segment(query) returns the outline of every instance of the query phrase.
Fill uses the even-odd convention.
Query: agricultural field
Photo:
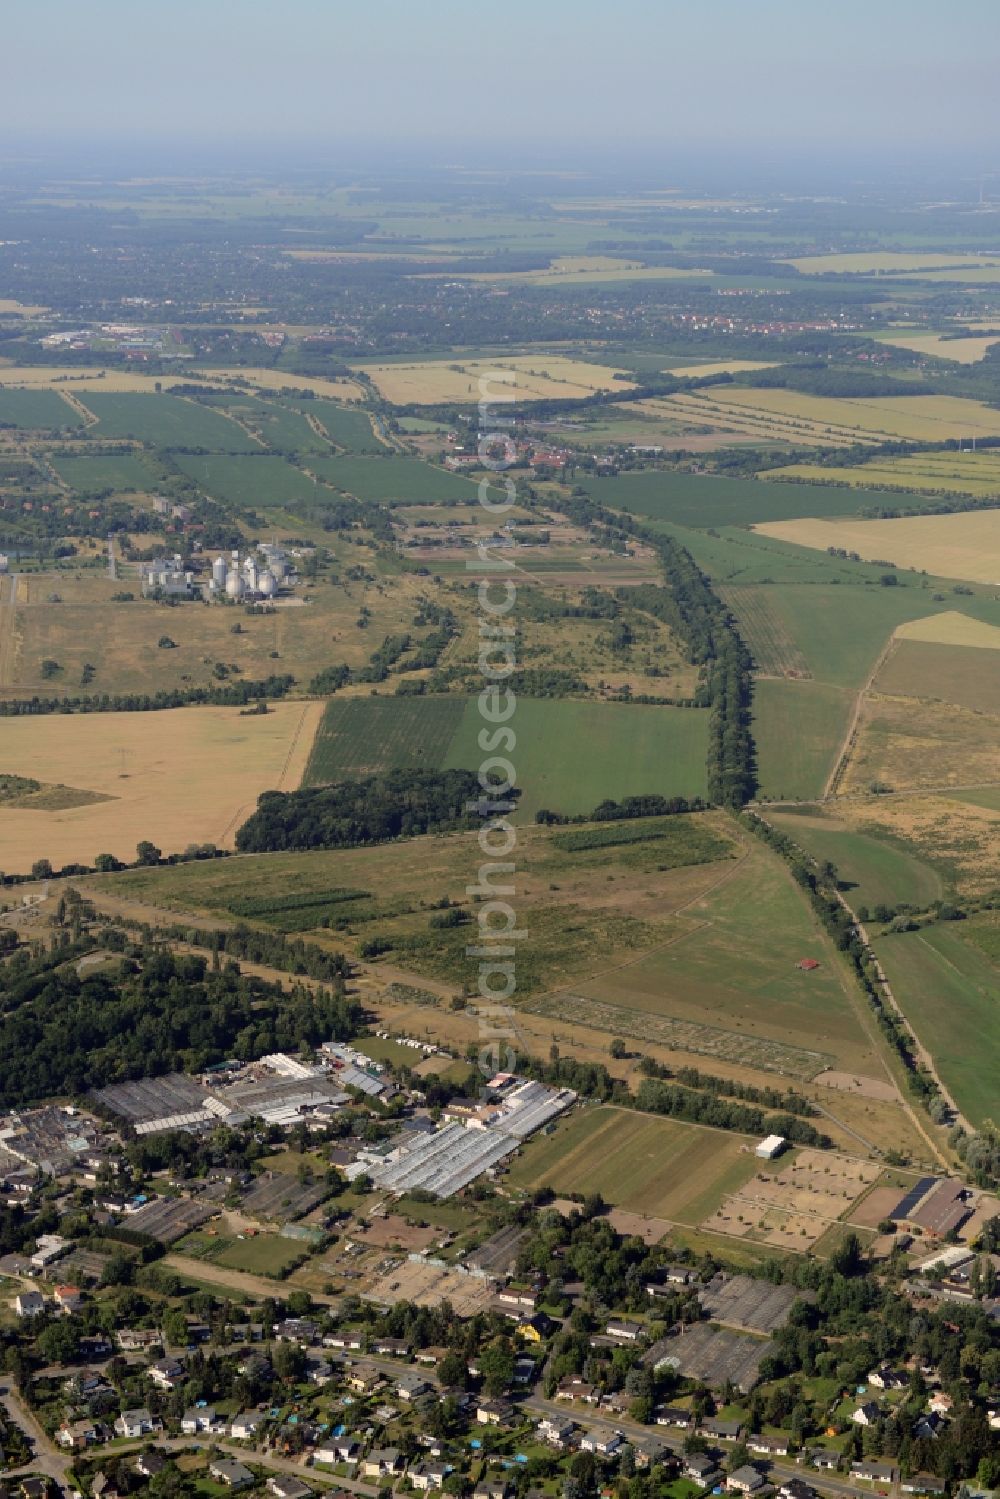
[[[794,1158],[775,1163],[779,1169],[758,1170],[701,1225],[704,1230],[799,1251],[811,1250],[834,1223],[848,1214],[859,1197],[881,1174],[878,1164],[855,1157],[806,1149],[795,1152]]]
[[[841,794],[864,792],[877,785],[897,791],[942,789],[1000,782],[1000,719],[968,708],[917,699],[868,695],[863,702],[858,727],[838,789]]]
[[[156,396],[118,393],[112,394],[88,390],[79,396],[98,420],[92,434],[98,438],[130,438],[155,446],[169,448],[202,448],[224,453],[250,453],[261,446],[236,424],[223,414],[195,401],[167,394]]]
[[[787,436],[795,435],[796,424],[805,429],[797,435],[807,439],[810,431],[831,445],[905,438],[928,442],[953,439],[1000,435],[1000,413],[978,401],[945,395],[870,397],[821,397],[779,389],[725,389],[724,394],[713,391],[694,392],[690,397],[669,397],[669,405],[692,404],[717,418],[748,419],[764,429],[770,424]]]
[[[898,505],[908,508],[920,503],[919,495],[939,497],[943,494],[966,494],[979,498],[988,498],[1000,494],[1000,454],[992,449],[973,451],[967,448],[962,451],[954,450],[899,455],[859,464],[855,467],[831,469],[808,463],[793,464],[770,472],[792,480],[816,481],[822,484],[850,485],[863,489],[873,487],[903,492],[886,497],[870,492],[866,497],[867,504]]]
[[[912,933],[877,938],[873,946],[904,1013],[921,1043],[931,1052],[944,1083],[963,1112],[976,1124],[996,1115],[996,1080],[1000,1066],[1000,1028],[996,1023],[998,971],[996,949],[989,956],[974,940],[980,926],[994,936],[989,917],[976,917],[960,926],[937,924]]]
[[[868,251],[821,254],[788,259],[784,263],[807,275],[833,274],[902,274],[951,268],[970,269],[986,266],[1000,267],[1000,259],[968,254],[952,254],[930,250],[926,251]]]
[[[337,402],[360,403],[365,399],[365,389],[354,380],[344,377],[311,377],[275,369],[241,366],[232,368],[207,367],[194,370],[186,376],[185,384],[192,378],[212,384],[221,383],[231,386],[242,386],[261,391],[265,396],[286,396],[293,399],[303,390],[311,391],[315,397]]]
[[[816,925],[802,895],[782,865],[767,851],[753,844],[742,862],[683,910],[683,930],[628,965],[533,1004],[542,1013],[642,1040],[647,1038],[688,1050],[806,1079],[833,1065],[880,1077],[883,1070],[859,1000],[831,945]],[[797,968],[798,961],[814,955],[822,967],[809,973]]]
[[[908,334],[899,329],[890,333],[875,334],[879,342],[910,351],[967,365],[979,362],[998,341],[997,335],[945,336],[940,333],[922,331]]]
[[[985,510],[942,515],[908,516],[895,519],[848,520],[806,519],[759,523],[755,528],[760,534],[822,550],[833,547],[854,551],[867,560],[885,560],[894,567],[928,572],[940,577],[994,585],[1000,583],[1000,510]]]
[[[231,848],[235,829],[253,809],[260,791],[277,788],[291,789],[299,784],[321,712],[319,703],[277,703],[266,716],[243,717],[237,708],[196,707],[150,712],[12,718],[4,721],[4,772],[72,786],[100,794],[105,800],[62,810],[0,808],[5,867],[9,872],[27,872],[38,858],[46,857],[56,866],[76,862],[88,864],[102,851],[131,861],[139,839],[149,839],[166,853],[183,851],[192,842]]]
[[[304,777],[304,785],[316,785],[397,768],[437,768],[442,764],[466,707],[463,698],[421,697],[348,698],[330,701],[325,707]]]
[[[877,694],[956,704],[975,711],[1000,716],[1000,655],[984,654],[983,649],[973,646],[943,644],[904,637],[895,641],[893,648],[874,681],[873,688]],[[968,621],[986,632],[994,627]],[[995,630],[998,640],[1000,646],[1000,630]]]
[[[760,796],[768,800],[809,798],[820,795],[833,768],[853,705],[853,696],[839,685],[809,680],[796,681],[765,678],[755,682],[753,701],[753,732],[756,747]]]
[[[696,1225],[717,1201],[752,1175],[757,1165],[748,1137],[608,1107],[576,1111],[552,1132],[524,1146],[507,1173],[511,1186],[530,1191],[547,1186],[560,1195],[599,1193],[609,1204],[655,1218]]]
[[[141,453],[119,453],[96,455],[72,453],[64,455],[53,453],[50,457],[53,469],[70,488],[81,494],[89,494],[104,490],[110,490],[115,493],[142,493],[154,489],[164,476],[162,471],[151,457]]]
[[[731,585],[718,589],[720,596],[737,617],[742,638],[753,654],[755,670],[758,676],[794,679],[810,678],[813,674],[792,632],[790,623],[774,605],[775,590],[762,587]]]
[[[317,399],[303,404],[301,408],[304,414],[311,416],[318,422],[335,445],[349,454],[375,456],[386,455],[390,450],[374,433],[370,415],[366,411],[354,409],[329,401]]]
[[[746,525],[806,516],[839,516],[858,512],[863,498],[848,489],[754,479],[740,480],[708,475],[647,471],[602,478],[585,478],[578,482],[592,499],[611,508],[623,510],[637,516],[672,522],[679,526],[699,528]]]
[[[324,498],[333,501],[334,494],[287,460],[275,454],[234,452],[205,455],[179,454],[174,457],[177,466],[209,494],[229,505],[270,509],[293,504],[321,505]],[[310,465],[314,470],[322,460],[310,459]]]
[[[568,700],[520,699],[513,724],[518,740],[513,756],[523,794],[518,809],[518,820],[529,820],[540,807],[571,815],[589,812],[603,799],[656,792],[684,797],[705,796],[708,716],[704,710]],[[475,700],[469,703],[444,760],[447,767],[476,768],[483,757],[477,741],[482,722]]]
[[[517,400],[585,398],[602,389],[630,389],[632,384],[613,368],[541,351],[521,356],[499,355],[492,359],[467,359],[456,355],[449,363],[442,359],[406,364],[367,364],[354,367],[370,378],[383,398],[395,405],[452,403],[477,403],[484,398],[496,403]]]
[[[392,504],[433,504],[448,503],[467,504],[476,500],[478,491],[475,482],[451,472],[413,458],[396,456],[378,457],[340,455],[313,460],[309,467],[323,482],[360,500]]]
[[[17,429],[43,431],[64,428],[78,428],[83,425],[83,417],[54,391],[42,389],[25,389],[7,388],[0,383],[0,428],[10,426]],[[0,382],[2,382],[4,371],[0,365]]]

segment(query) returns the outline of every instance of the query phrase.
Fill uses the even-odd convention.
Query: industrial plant
[[[151,559],[141,565],[142,593],[147,596],[197,597],[224,602],[264,603],[275,598],[295,581],[292,564],[281,547],[272,543],[263,543],[241,555],[240,549],[215,556],[207,582],[201,581],[179,555]]]

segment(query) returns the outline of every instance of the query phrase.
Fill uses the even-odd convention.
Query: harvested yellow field
[[[926,354],[964,364],[971,364],[981,361],[989,348],[999,341],[996,335],[972,336],[949,339],[938,333],[918,333],[908,334],[901,332],[889,334],[875,334],[875,338],[880,342],[921,354]]]
[[[825,398],[781,390],[736,389],[720,394],[712,392],[703,395],[706,406],[718,406],[727,412],[751,411],[809,422],[855,436],[898,437],[929,441],[987,435],[1000,436],[1000,412],[974,400],[940,395],[863,398]]]
[[[1000,267],[1000,258],[930,251],[926,252],[850,252],[792,258],[783,262],[806,274],[845,273],[901,274],[911,272],[955,268],[973,269],[983,266]]]
[[[24,317],[36,317],[44,314],[50,310],[43,306],[23,304],[15,299],[5,298],[0,298],[0,315],[12,315]]]
[[[734,359],[692,365],[668,366],[664,372],[683,377],[699,378],[724,373],[735,374],[775,367],[775,361],[763,361]]]
[[[714,273],[706,269],[645,266],[639,261],[599,256],[568,256],[555,258],[546,269],[517,272],[471,273],[460,278],[465,281],[543,286],[557,284],[601,284],[606,282],[674,280],[695,277],[711,279]],[[424,273],[426,277],[454,276],[454,271]]]
[[[463,361],[427,361],[410,364],[379,364],[354,366],[369,376],[383,397],[394,404],[435,403],[444,401],[477,402],[484,398],[500,403],[505,399],[589,398],[597,390],[634,388],[632,382],[617,378],[617,370],[564,356],[539,354]]]
[[[316,395],[335,401],[362,401],[365,393],[360,385],[349,379],[311,377],[265,368],[249,368],[235,367],[230,369],[215,369],[197,372],[195,378],[208,382],[240,382],[273,392],[288,390],[310,389]]]
[[[982,497],[1000,495],[1000,452],[993,450],[940,451],[883,458],[851,468],[840,468],[835,471],[835,482],[861,488],[895,488],[907,491],[945,491]],[[828,482],[833,476],[830,469],[821,465],[802,463],[787,466],[775,472],[786,478]]]
[[[793,442],[797,445],[840,446],[878,443],[882,436],[867,433],[847,424],[851,414],[840,412],[837,403],[780,391],[727,390],[725,395],[710,391],[695,390],[643,403],[641,409],[650,409],[655,405],[661,416],[668,416],[694,426],[723,431],[770,442]],[[796,405],[800,402],[813,402],[812,407]]]
[[[849,827],[907,846],[920,857],[947,872],[948,878],[962,895],[995,890],[1000,882],[1000,817],[995,809],[943,794],[908,797],[904,795],[843,803],[838,815]]]
[[[149,839],[166,853],[183,851],[190,843],[211,843],[231,849],[236,828],[253,811],[258,795],[266,789],[292,790],[299,785],[324,706],[321,702],[275,704],[267,715],[241,716],[239,708],[195,707],[147,712],[5,718],[3,730],[3,772],[71,786],[111,799],[61,810],[0,809],[0,843],[6,872],[28,872],[36,859],[47,858],[57,867],[76,862],[89,864],[102,851],[131,861],[138,841]]]
[[[973,618],[956,610],[948,610],[937,614],[904,623],[898,626],[894,633],[896,638],[930,643],[986,649],[1000,649],[1000,628]]]
[[[914,698],[872,696],[864,699],[856,736],[839,789],[845,795],[868,791],[876,782],[898,792],[993,784],[1000,780],[1000,719],[966,707]]]
[[[155,393],[158,386],[169,393],[174,377],[145,375],[124,369],[82,369],[78,366],[25,366],[0,362],[0,387],[34,388],[54,388],[64,394],[79,393],[81,389],[91,392],[122,393]],[[216,383],[237,381],[272,391],[310,388],[317,395],[336,401],[359,401],[364,399],[364,392],[358,384],[348,379],[313,378],[260,368],[234,368],[193,372],[176,376],[177,383],[188,385],[198,382],[209,388]]]
[[[840,520],[804,519],[761,523],[752,528],[760,533],[798,545],[823,550],[833,547],[855,552],[866,561],[888,561],[895,567],[925,571],[940,577],[1000,585],[1000,511],[990,510],[926,516],[909,516],[896,519]]]

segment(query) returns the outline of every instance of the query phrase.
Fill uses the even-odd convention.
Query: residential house
[[[789,1437],[783,1434],[772,1436],[760,1434],[751,1434],[746,1439],[746,1447],[755,1454],[774,1457],[787,1455],[789,1450]]]
[[[508,1499],[511,1489],[510,1481],[500,1478],[481,1481],[473,1491],[473,1499]]]
[[[384,1448],[382,1449],[372,1449],[362,1463],[362,1475],[366,1478],[379,1478],[399,1473],[402,1466],[402,1460],[400,1452],[395,1448]]]
[[[167,1465],[167,1458],[162,1454],[154,1450],[138,1454],[133,1464],[133,1470],[145,1478],[153,1478],[163,1471]]]
[[[410,1357],[411,1347],[407,1340],[389,1337],[381,1337],[374,1340],[371,1345],[371,1351],[375,1354],[383,1356],[402,1359]]]
[[[248,1440],[254,1437],[260,1426],[262,1419],[262,1414],[258,1409],[253,1411],[243,1411],[233,1418],[230,1424],[229,1433],[230,1437],[237,1440]]]
[[[656,1425],[671,1427],[688,1431],[694,1427],[695,1419],[691,1411],[676,1407],[666,1406],[660,1406],[656,1413]]]
[[[478,1401],[476,1412],[476,1423],[482,1425],[500,1426],[509,1422],[513,1413],[510,1403],[502,1400],[489,1398]]]
[[[268,1492],[277,1499],[312,1499],[314,1491],[300,1479],[293,1475],[275,1474],[268,1478],[265,1486]]]
[[[157,1329],[123,1329],[115,1332],[115,1340],[118,1347],[122,1352],[139,1352],[162,1344],[162,1335]]]
[[[900,1488],[902,1492],[919,1495],[942,1495],[946,1493],[947,1487],[945,1481],[932,1474],[924,1473],[918,1473],[906,1478],[901,1479]]]
[[[116,1435],[120,1437],[137,1438],[161,1429],[161,1423],[145,1408],[139,1408],[125,1411],[116,1419],[114,1425]]]
[[[396,1380],[395,1389],[400,1399],[409,1402],[417,1400],[433,1391],[435,1386],[416,1371],[407,1370],[400,1373]]]
[[[104,1439],[104,1429],[100,1424],[88,1419],[71,1422],[64,1422],[55,1435],[56,1443],[72,1451],[81,1451]]]
[[[837,1471],[839,1459],[837,1453],[829,1449],[821,1448],[812,1450],[809,1454],[809,1461],[812,1466],[822,1471]]]
[[[819,1499],[817,1492],[811,1485],[797,1478],[793,1478],[784,1482],[778,1490],[779,1499]]]
[[[933,1411],[918,1416],[912,1428],[912,1434],[917,1438],[936,1439],[947,1424],[942,1416]]]
[[[871,1372],[868,1377],[869,1384],[881,1390],[892,1390],[905,1388],[908,1382],[907,1375],[902,1371],[894,1369],[887,1365],[883,1365]]]
[[[554,1332],[555,1324],[544,1313],[538,1312],[528,1318],[524,1318],[518,1321],[516,1330],[519,1336],[527,1342],[537,1344],[542,1342]]]
[[[327,1359],[320,1358],[308,1360],[306,1366],[306,1380],[313,1385],[322,1386],[330,1382],[334,1374],[334,1367]]]
[[[870,1458],[851,1463],[850,1470],[852,1477],[859,1478],[875,1483],[883,1483],[890,1485],[895,1482],[898,1475],[895,1467],[890,1463]]]
[[[515,1358],[513,1370],[513,1383],[518,1384],[530,1384],[534,1379],[538,1365],[533,1357],[525,1354]]]
[[[225,1423],[218,1418],[214,1407],[209,1406],[191,1408],[182,1415],[180,1424],[182,1433],[186,1435],[194,1435],[212,1433],[219,1433],[225,1430]]]
[[[45,1477],[32,1477],[21,1479],[19,1492],[23,1499],[45,1499],[51,1492],[49,1479]],[[96,1478],[92,1486],[92,1492],[96,1487]]]
[[[646,1470],[657,1464],[665,1463],[676,1468],[677,1458],[662,1439],[653,1434],[648,1434],[632,1441],[637,1469]]]
[[[595,1427],[583,1434],[580,1443],[581,1450],[592,1452],[600,1456],[611,1457],[618,1453],[625,1444],[625,1440],[621,1433],[609,1427]]]
[[[881,1408],[877,1402],[865,1402],[857,1407],[852,1414],[851,1419],[854,1424],[864,1427],[869,1427],[881,1419],[882,1413]]]
[[[766,1481],[762,1473],[755,1466],[748,1464],[744,1464],[728,1475],[725,1486],[728,1492],[748,1495],[756,1493],[765,1486]]]
[[[360,1363],[346,1374],[346,1382],[353,1392],[363,1394],[371,1394],[383,1381],[383,1375],[374,1365]]]
[[[574,1421],[550,1417],[542,1420],[539,1424],[537,1430],[542,1440],[553,1446],[563,1449],[569,1446],[576,1428]]]
[[[1000,1430],[1000,1405],[996,1404],[991,1404],[987,1410],[987,1416],[990,1429],[995,1430]]]
[[[353,1351],[359,1351],[363,1349],[364,1339],[360,1333],[338,1330],[324,1335],[322,1341],[324,1347]],[[373,1348],[373,1351],[378,1352],[378,1348]]]
[[[252,1485],[255,1481],[254,1473],[238,1460],[226,1459],[217,1459],[210,1464],[209,1471],[210,1477],[230,1488],[239,1489]]]
[[[701,1430],[704,1435],[727,1441],[736,1441],[742,1432],[743,1426],[739,1420],[714,1417],[706,1417],[702,1423]]]
[[[146,1371],[147,1377],[160,1389],[166,1391],[172,1391],[183,1382],[185,1375],[184,1367],[177,1359],[168,1357],[151,1364]]]
[[[441,1489],[451,1469],[449,1464],[442,1461],[419,1462],[409,1469],[407,1476],[412,1486],[419,1491],[426,1492]]]
[[[646,1330],[643,1324],[626,1319],[611,1319],[606,1325],[606,1332],[608,1336],[621,1341],[635,1343],[643,1336]]]
[[[942,1417],[950,1415],[954,1404],[953,1397],[946,1392],[940,1390],[934,1392],[929,1399],[928,1404],[930,1411]]]
[[[561,1379],[554,1394],[557,1400],[579,1400],[589,1403],[597,1403],[598,1393],[594,1386],[577,1375],[569,1375]]]
[[[316,1324],[308,1319],[296,1317],[289,1317],[275,1325],[273,1331],[274,1338],[278,1341],[286,1341],[296,1343],[302,1346],[309,1346],[317,1341],[318,1331]]]
[[[53,1299],[59,1310],[68,1313],[74,1313],[82,1307],[82,1294],[78,1287],[69,1284],[56,1286],[53,1293]]]
[[[42,1314],[45,1310],[45,1300],[41,1293],[34,1291],[26,1291],[18,1294],[14,1301],[14,1308],[17,1316],[21,1318],[33,1317]]]
[[[716,1460],[707,1453],[695,1452],[685,1455],[683,1472],[686,1477],[707,1487],[718,1472]]]
[[[314,1456],[316,1461],[333,1466],[341,1462],[350,1463],[356,1462],[360,1455],[361,1449],[359,1441],[353,1435],[345,1435],[316,1450]]]

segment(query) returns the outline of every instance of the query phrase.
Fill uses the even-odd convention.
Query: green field
[[[695,528],[748,525],[769,520],[852,515],[881,498],[873,492],[763,479],[732,479],[719,476],[647,471],[578,480],[591,498],[611,508],[627,510],[633,514]],[[898,496],[899,504],[916,505],[931,503],[927,496]]]
[[[510,1170],[511,1185],[530,1190],[546,1185],[558,1193],[599,1193],[607,1202],[627,1210],[695,1225],[716,1208],[725,1196],[742,1186],[755,1173],[757,1159],[745,1150],[747,1138],[663,1118],[629,1112],[608,1106],[576,1111],[551,1134],[539,1137],[522,1149]]]
[[[238,420],[247,424],[275,452],[285,452],[293,455],[330,454],[330,443],[312,429],[303,414],[282,403],[245,395],[227,395],[225,402],[212,402],[213,405],[224,405],[225,410]]]
[[[975,918],[968,936],[949,925],[933,925],[920,931],[877,939],[874,945],[897,1000],[919,1039],[932,1054],[943,1081],[974,1125],[997,1115],[997,1078],[1000,1073],[1000,1026],[997,1013],[998,969],[987,953],[994,935],[985,918]],[[983,922],[982,944],[971,939]]]
[[[330,490],[313,482],[304,472],[282,457],[272,454],[238,454],[176,455],[175,461],[180,469],[213,496],[230,504],[272,508],[288,504],[303,503],[320,506],[325,498],[332,502],[335,498]]]
[[[87,389],[85,404],[99,420],[93,434],[100,438],[131,438],[164,448],[202,448],[215,452],[255,452],[259,445],[235,423],[219,412],[192,400],[166,394],[118,393],[93,393]]]
[[[148,491],[163,479],[162,473],[150,458],[141,453],[123,454],[52,456],[52,465],[61,478],[75,490],[84,494],[106,489],[116,492]]]
[[[348,408],[329,401],[318,399],[304,404],[302,410],[312,414],[321,424],[337,447],[352,455],[386,455],[389,450],[374,434],[370,417],[366,411]]]
[[[475,503],[478,486],[472,481],[414,458],[395,456],[379,458],[359,456],[335,456],[317,460],[310,465],[321,479],[357,499],[392,504],[429,504],[453,502]]]
[[[946,894],[944,882],[935,869],[912,853],[884,839],[851,827],[816,808],[806,808],[801,815],[768,810],[768,819],[819,861],[829,861],[835,866],[852,906],[896,905],[905,902],[923,909]]]
[[[523,821],[543,807],[572,816],[590,811],[603,799],[650,792],[691,797],[705,794],[708,715],[698,709],[521,698],[511,722],[518,743],[512,757],[523,793],[517,817]],[[366,698],[334,700],[328,706],[306,771],[306,785],[398,767],[477,768],[486,756],[477,739],[484,726],[476,698]]]
[[[767,799],[809,799],[820,795],[833,765],[850,717],[853,697],[842,689],[822,682],[766,679],[754,683],[752,729],[757,752],[759,793]]]
[[[754,842],[744,863],[732,871],[727,879],[684,910],[685,931],[674,940],[616,972],[583,983],[559,1010],[559,1018],[584,1017],[577,997],[614,1010],[630,1025],[620,1033],[655,1038],[661,1016],[684,1024],[692,1037],[675,1036],[679,1046],[801,1076],[814,1074],[837,1057],[838,1064],[881,1075],[869,1034],[860,1017],[860,1002],[833,949],[781,861]],[[821,968],[803,973],[796,965],[804,957],[818,958]],[[696,1033],[699,1026],[713,1032],[700,1041]],[[606,1028],[616,1029],[610,1016]]]
[[[691,797],[706,794],[708,713],[694,709],[556,700],[519,699],[511,724],[518,742],[511,755],[523,793],[518,812],[519,820],[531,819],[540,807],[570,815],[590,812],[602,799],[649,793]],[[444,761],[447,767],[476,769],[485,757],[477,738],[484,725],[476,700],[470,700]]]
[[[31,430],[54,430],[60,428],[79,428],[83,423],[83,417],[53,390],[8,389],[0,388],[0,427],[7,426]]]
[[[876,691],[952,703],[985,713],[1000,715],[1000,651],[988,651],[968,646],[904,639],[897,641],[892,655],[881,669],[875,683]]]
[[[438,768],[443,762],[466,707],[463,698],[453,697],[375,697],[332,700],[326,707],[306,769],[303,785],[315,785],[397,768]]]

